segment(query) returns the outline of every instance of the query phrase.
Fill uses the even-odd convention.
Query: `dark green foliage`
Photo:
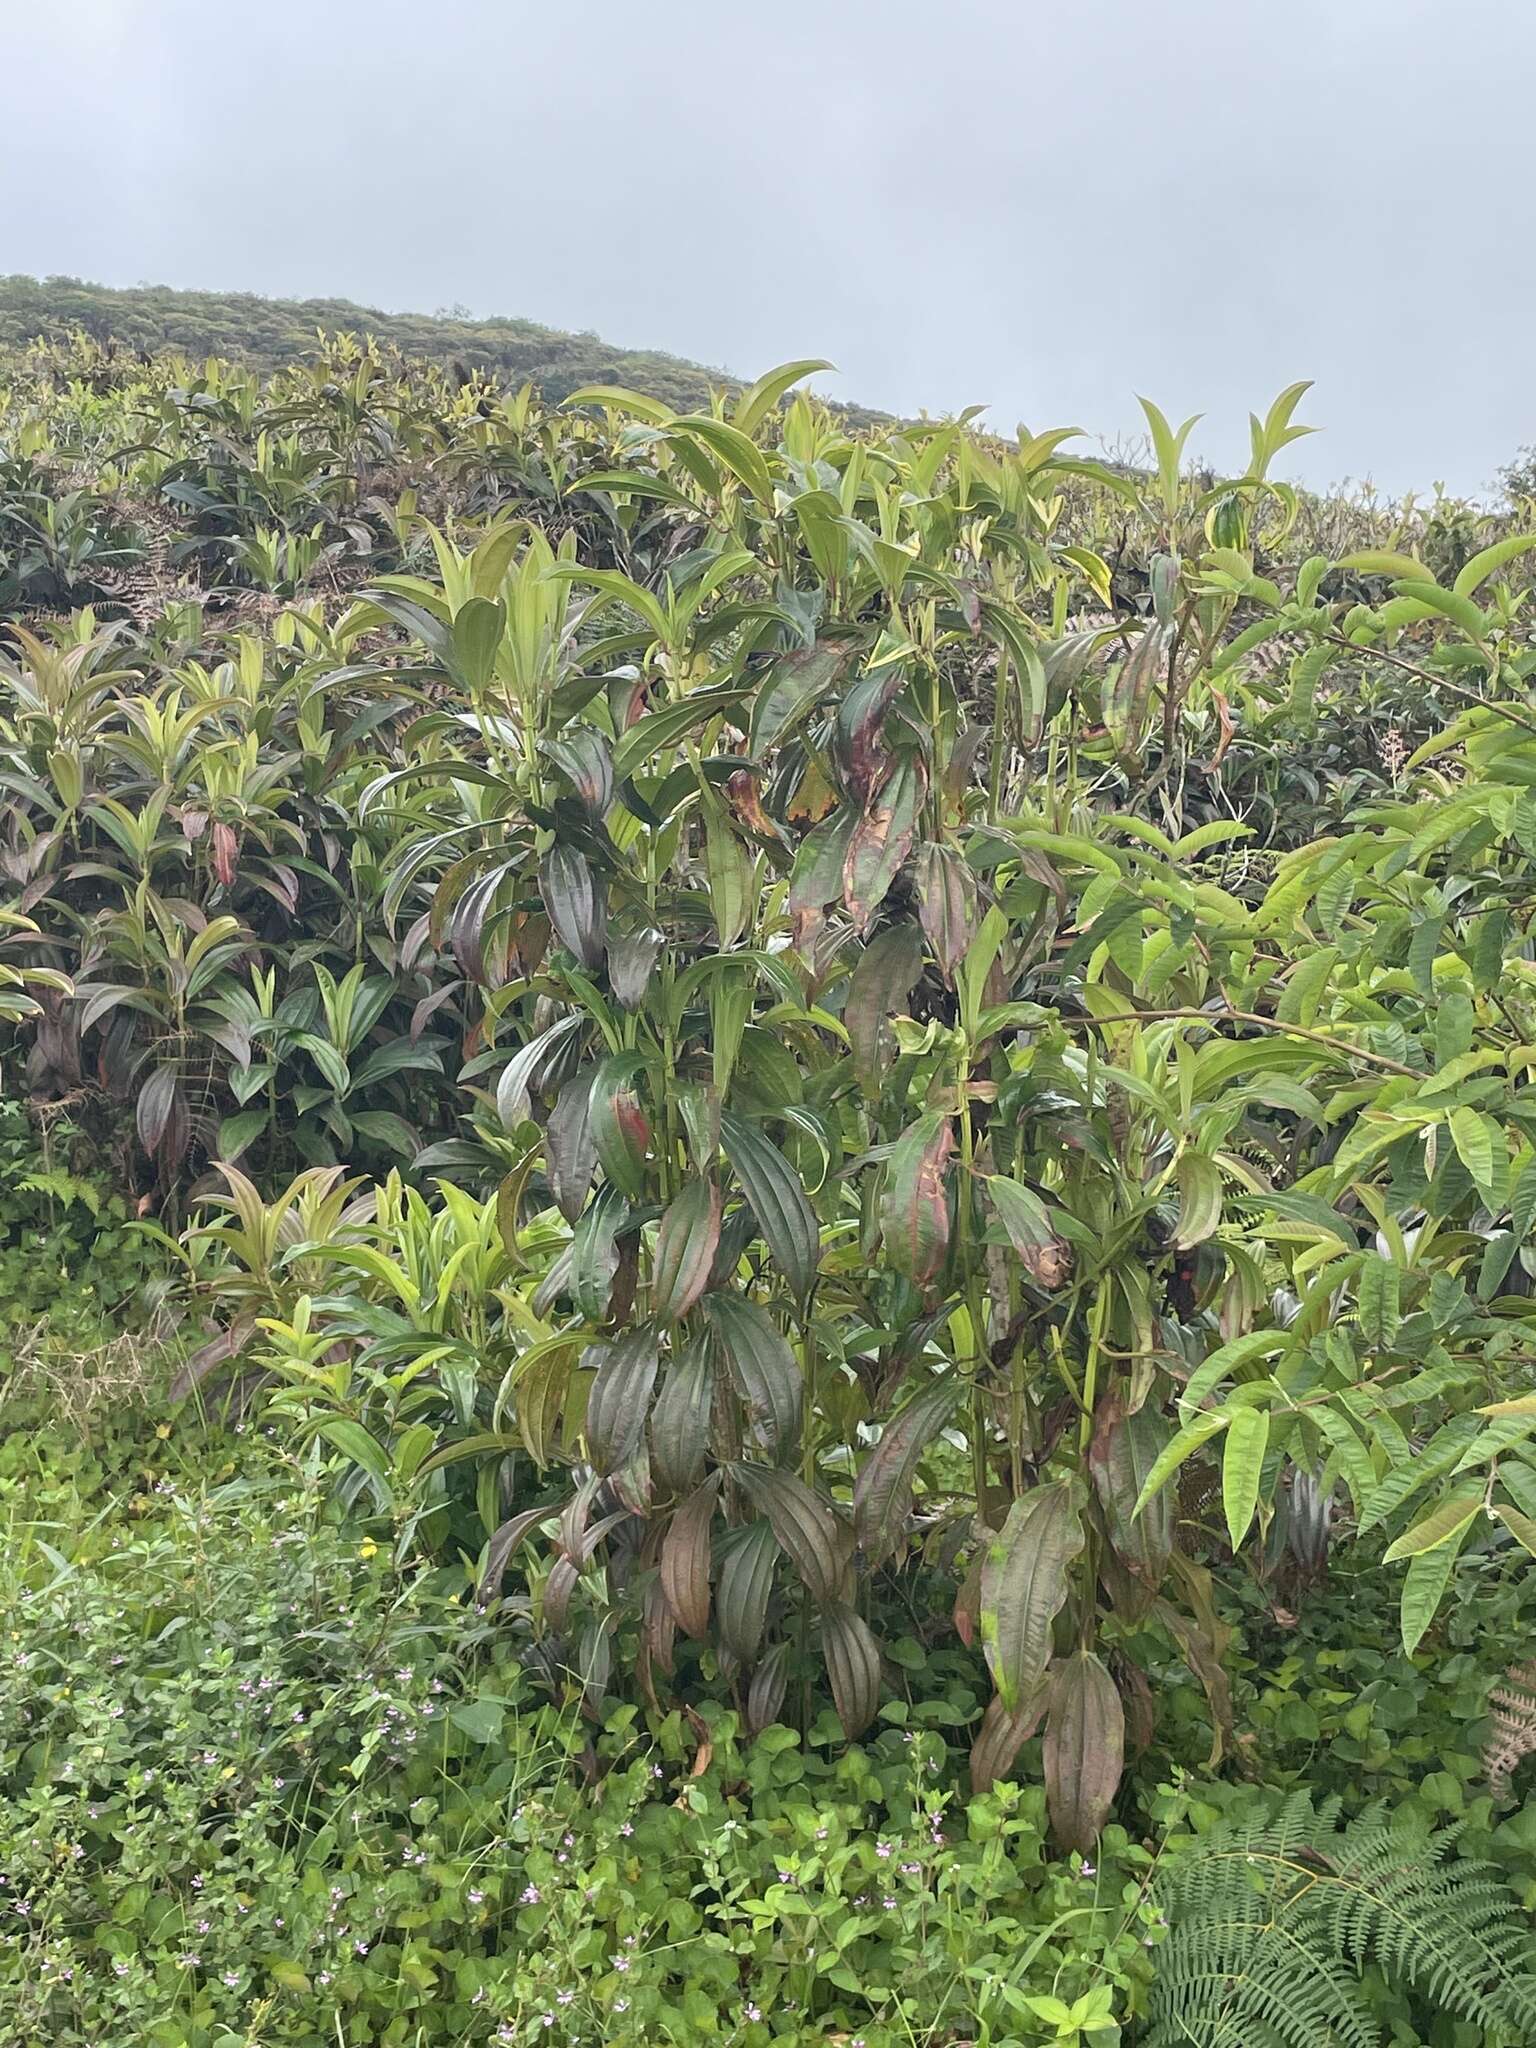
[[[140,1323],[144,1317],[143,1287],[162,1265],[161,1256],[129,1216],[124,1199],[96,1172],[75,1170],[89,1150],[68,1120],[54,1120],[45,1142],[21,1103],[0,1100],[0,1375],[15,1344],[41,1334],[41,1325],[57,1348],[86,1345],[127,1320]]]

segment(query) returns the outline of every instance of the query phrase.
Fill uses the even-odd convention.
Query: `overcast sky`
[[[987,403],[994,428],[1077,424],[1109,439],[1136,429],[1138,391],[1176,415],[1205,412],[1191,447],[1217,462],[1243,457],[1247,415],[1295,377],[1317,380],[1301,415],[1327,430],[1289,453],[1290,473],[1317,484],[1370,474],[1383,489],[1483,488],[1518,445],[1536,440],[1536,4],[1523,0],[630,0],[0,0],[0,45],[10,83],[0,128],[0,270],[352,299],[392,309],[522,315],[750,373],[795,356],[825,355],[839,366],[822,388],[899,412]]]

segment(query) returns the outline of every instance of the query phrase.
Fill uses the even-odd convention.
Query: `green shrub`
[[[1450,503],[1406,514],[1310,505],[1277,475],[1305,386],[1258,415],[1241,475],[1191,476],[1180,429],[1149,404],[1147,468],[1082,461],[1056,429],[1004,444],[951,421],[860,431],[800,394],[804,360],[687,413],[642,392],[589,388],[557,408],[342,336],[267,383],[234,365],[135,364],[87,344],[29,349],[7,365],[0,495],[20,519],[69,480],[70,520],[47,533],[51,601],[100,604],[12,629],[0,672],[4,868],[33,922],[15,954],[37,976],[7,1043],[38,1095],[71,1102],[166,1228],[213,1329],[180,1384],[233,1365],[238,1402],[265,1376],[268,1422],[396,1557],[476,1577],[485,1606],[562,1701],[726,1702],[746,1727],[834,1712],[856,1740],[905,1686],[898,1646],[957,1630],[969,1683],[993,1687],[971,1762],[978,1790],[1039,1755],[1057,1841],[1086,1850],[1117,1810],[1126,1757],[1173,1689],[1150,1684],[1174,1652],[1206,1694],[1211,1758],[1236,1751],[1221,1584],[1321,1569],[1334,1516],[1383,1546],[1408,1652],[1428,1638],[1457,1564],[1536,1550],[1530,1231],[1536,1206],[1529,909],[1536,837],[1530,537]],[[127,529],[133,569],[97,557]]]

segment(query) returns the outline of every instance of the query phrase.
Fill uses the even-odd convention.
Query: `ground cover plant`
[[[494,1729],[587,1744],[600,1790],[663,1728],[697,1760],[696,1797],[777,1755],[920,1760],[941,1730],[943,1797],[984,1802],[1054,1845],[1015,1944],[1051,1975],[989,2005],[1000,1965],[951,1943],[794,1978],[795,2026],[904,2027],[894,2038],[1109,2039],[1122,2023],[1231,2030],[1235,2008],[1148,2005],[1158,1856],[1220,1810],[1188,1774],[1258,1772],[1266,1718],[1236,1681],[1245,1602],[1306,1627],[1341,1543],[1397,1622],[1397,1660],[1445,1657],[1453,1583],[1515,1614],[1536,1536],[1530,1229],[1536,1203],[1530,907],[1536,824],[1530,577],[1536,542],[1520,516],[1308,499],[1278,479],[1305,387],[1256,415],[1244,474],[1207,475],[1150,403],[1146,464],[1096,461],[1055,428],[999,442],[961,421],[856,428],[796,392],[808,360],[684,413],[647,392],[589,387],[560,406],[343,336],[268,381],[227,362],[133,361],[91,340],[39,344],[0,363],[0,776],[8,908],[0,1072],[68,1145],[30,1197],[100,1208],[179,1291],[185,1352],[162,1426],[274,1431],[314,1525],[434,1598],[450,1690],[484,1655],[517,1672]],[[1367,2024],[1526,2026],[1501,1857],[1496,1898],[1425,1878],[1462,1950],[1420,1982],[1378,1930],[1324,1928],[1346,1987],[1306,2040]],[[1324,1803],[1239,1816],[1247,1841],[1283,1825],[1316,1857],[1445,1859],[1454,1845]],[[1047,1933],[1084,1861],[1115,1871],[1117,1923],[1094,1974]],[[1498,1800],[1517,1797],[1521,1639],[1465,1674],[1476,1713],[1513,1685]],[[775,1947],[757,2006],[780,2024],[797,1885],[760,1892]],[[1212,1899],[1169,1881],[1175,1942]],[[870,2002],[910,1978],[910,2011]]]

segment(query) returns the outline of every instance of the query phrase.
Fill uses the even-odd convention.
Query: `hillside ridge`
[[[318,331],[368,333],[411,353],[491,372],[514,383],[531,381],[553,402],[588,383],[620,383],[645,392],[683,411],[700,406],[713,388],[739,388],[741,381],[725,372],[659,351],[617,347],[591,332],[573,333],[515,316],[476,319],[450,314],[391,313],[338,297],[279,299],[252,293],[191,290],[159,285],[114,288],[63,275],[39,279],[18,273],[0,278],[0,346],[18,346],[80,330],[95,338],[154,353],[172,349],[192,356],[229,355],[271,371],[312,352]]]

